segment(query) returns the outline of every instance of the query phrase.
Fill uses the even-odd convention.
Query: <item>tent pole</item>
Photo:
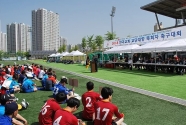
[[[103,51],[102,54],[102,65],[104,61],[103,60]]]
[[[155,49],[155,73],[156,71],[156,47]]]

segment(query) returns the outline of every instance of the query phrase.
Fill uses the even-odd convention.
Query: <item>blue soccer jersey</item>
[[[34,88],[34,82],[32,80],[25,78],[23,82],[22,88],[23,90],[32,89]]]
[[[60,92],[62,92],[66,94],[66,95],[69,94],[70,91],[71,91],[73,90],[69,90],[69,89],[59,83],[58,84],[54,86],[53,95],[54,99],[56,95]]]

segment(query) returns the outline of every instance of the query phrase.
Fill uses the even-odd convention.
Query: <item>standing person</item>
[[[55,112],[61,108],[59,104],[63,102],[65,99],[66,101],[67,96],[63,93],[58,93],[55,98],[56,99],[51,99],[47,100],[47,101],[42,108],[39,114],[39,124],[42,125],[52,125]]]
[[[94,56],[95,68],[96,72],[98,72],[98,60],[97,56]]]
[[[12,103],[7,103],[5,106],[5,114],[4,115],[0,117],[0,125],[12,125],[12,119],[16,117],[18,113],[18,106],[16,102],[10,102]]]
[[[94,125],[121,125],[124,119],[124,114],[120,113],[119,114],[118,108],[117,106],[111,103],[113,91],[112,88],[107,87],[103,87],[101,91],[101,95],[103,99],[104,100],[96,102],[94,106],[95,111],[95,115],[93,117],[94,121]],[[115,119],[113,119],[114,114],[117,118]]]
[[[88,69],[90,65],[90,61],[89,56],[87,56],[86,63],[86,69]]]
[[[82,115],[82,118],[87,121],[88,119],[88,121],[92,121],[93,119],[94,107],[94,103],[96,103],[96,102],[101,100],[101,98],[100,94],[97,93],[93,91],[94,87],[94,83],[92,82],[88,82],[86,85],[88,91],[83,94],[82,97],[82,103],[84,107]]]
[[[77,110],[80,105],[80,101],[77,99],[73,97],[71,98],[67,101],[67,107],[63,108],[65,109],[60,109],[56,111],[54,117],[53,121],[53,125],[85,125],[84,121],[83,123],[82,120],[78,120],[72,113],[76,111],[77,111]]]

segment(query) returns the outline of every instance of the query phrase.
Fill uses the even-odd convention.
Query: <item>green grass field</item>
[[[100,71],[96,73],[90,73],[90,71],[85,69],[85,67],[81,65],[74,64],[72,65],[57,63],[48,63],[44,62],[41,60],[34,60],[34,62],[40,64],[57,68],[71,71],[90,76],[116,82],[127,85],[142,89],[167,95],[183,99],[186,99],[186,91],[185,93],[186,86],[185,81],[186,83],[186,78],[185,74],[184,76],[174,74],[158,73],[142,70],[137,70],[135,69],[131,71],[131,70],[126,69],[122,70],[106,69],[103,68],[98,70]]]
[[[110,86],[114,89],[113,101],[119,108],[121,113],[122,111],[125,115],[125,123],[127,123],[127,125],[185,125],[186,121],[186,107],[176,104],[168,102],[151,97],[140,94],[125,90],[115,87]],[[47,91],[38,91],[36,92],[27,94],[23,93],[19,93],[15,96],[19,98],[19,103],[24,97],[30,104],[30,105],[28,109],[21,111],[20,110],[20,114],[24,116],[28,121],[30,125],[37,125],[38,119],[38,114],[41,108],[46,100],[51,97],[52,93],[53,92]],[[69,78],[77,78],[79,81],[79,87],[75,89],[76,93],[80,94],[81,96],[86,90],[86,84],[89,80],[84,78],[78,77],[70,74],[64,73],[60,71],[56,71],[58,78],[63,75],[67,76]],[[95,74],[87,73],[90,71],[86,71],[82,66],[73,65],[69,69],[70,65],[55,64],[53,63],[48,64],[44,64],[51,67],[54,67],[62,65],[60,69],[63,68],[63,69],[76,70],[81,70],[81,72],[85,72],[85,74],[94,76]],[[158,78],[159,77],[163,78],[170,77],[171,79],[171,76],[161,76],[161,74],[154,74],[150,73],[148,76],[145,72],[143,73],[147,75],[140,75],[134,71],[134,73],[130,73],[133,83],[137,81],[133,78],[135,77],[142,77],[150,80],[149,76],[153,76]],[[105,86],[109,86],[102,83],[97,82],[93,81],[95,85],[95,91],[99,91],[99,87]],[[125,79],[129,81],[127,74],[129,75],[130,74],[126,72],[125,71],[121,73]],[[78,116],[80,116],[82,108],[82,104],[79,109],[75,114]],[[13,62],[2,62],[5,64],[13,64]],[[103,78],[104,77],[109,74],[102,74]],[[120,73],[117,71],[113,72],[118,74]],[[105,70],[100,70],[99,73],[103,71],[107,71]],[[179,77],[176,76],[172,76],[178,79]],[[39,63],[39,61],[34,61],[35,63]],[[115,82],[117,79],[118,81],[117,76],[113,76],[116,77]],[[110,79],[110,75],[106,78]],[[40,85],[39,81],[38,83],[37,81],[38,86]],[[16,62],[19,63],[25,63],[23,62]],[[66,105],[62,105],[63,108]],[[100,77],[100,73],[98,76]],[[164,81],[164,79],[161,80]]]

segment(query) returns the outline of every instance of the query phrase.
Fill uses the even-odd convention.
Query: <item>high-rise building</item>
[[[62,37],[60,37],[60,41],[59,46],[66,45],[67,45],[67,39]]]
[[[154,32],[156,32],[160,30],[158,25],[157,22],[154,26]],[[163,25],[161,21],[160,26],[160,28],[163,29]]]
[[[67,46],[67,52],[70,52],[75,46],[76,45],[70,44],[68,45]]]
[[[7,52],[7,37],[6,33],[4,33],[0,32],[0,51]]]
[[[55,13],[51,11],[49,11],[45,9],[40,9],[36,10],[33,10],[32,13],[32,51],[47,51],[51,50],[52,51],[54,50],[58,50],[60,42],[59,35],[59,14]]]
[[[29,26],[24,24],[25,23],[11,23],[13,24],[8,24],[7,27],[7,52],[15,53],[19,51],[23,52],[30,51],[31,49],[31,42],[29,28],[30,28]]]
[[[83,52],[83,49],[82,44],[77,44],[78,48],[79,51]]]

